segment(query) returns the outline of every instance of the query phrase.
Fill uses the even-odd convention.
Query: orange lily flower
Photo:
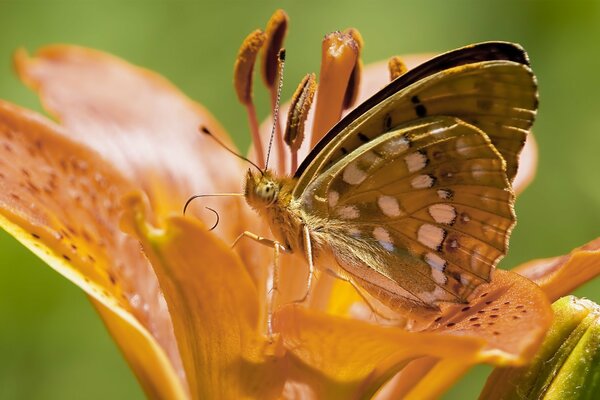
[[[289,304],[301,291],[307,275],[301,258],[281,257],[280,303],[273,316],[274,338],[266,336],[268,271],[274,254],[245,241],[233,249],[229,246],[244,229],[268,236],[266,227],[239,198],[213,198],[191,208],[189,217],[181,216],[182,205],[192,193],[240,192],[245,165],[227,153],[211,139],[198,133],[198,126],[204,126],[227,145],[233,147],[222,127],[204,108],[188,99],[162,77],[100,52],[72,46],[55,46],[41,49],[32,58],[20,51],[15,60],[20,78],[38,92],[46,109],[60,121],[59,125],[42,116],[6,102],[0,102],[0,225],[51,266],[87,293],[149,397],[174,399],[235,398],[399,398],[428,398],[438,396],[475,363],[522,366],[535,354],[553,318],[549,302],[559,291],[536,275],[543,289],[517,273],[497,270],[491,283],[478,288],[469,306],[448,306],[440,319],[423,331],[409,330],[380,323],[349,285],[323,277],[316,282],[311,301],[307,306]],[[380,65],[366,71],[362,79],[354,78],[358,57],[351,63],[344,58],[327,61],[320,71],[332,77],[328,85],[322,86],[306,128],[314,140],[348,108],[348,81],[355,82],[359,100],[380,87],[386,76]],[[292,164],[278,144],[273,151],[274,164],[283,171]],[[532,174],[535,162],[526,157],[517,186],[521,189]],[[209,232],[215,215],[203,206],[228,211],[216,229]],[[594,260],[590,273],[573,282],[573,287],[599,272]],[[410,68],[423,58],[417,57],[404,59]],[[338,100],[326,103],[318,101],[321,96]],[[307,151],[308,141],[297,152],[301,156]],[[255,141],[261,137],[258,127],[253,127]],[[567,265],[550,271],[560,275]]]

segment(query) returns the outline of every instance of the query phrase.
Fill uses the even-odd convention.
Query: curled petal
[[[551,301],[553,301],[571,292],[579,286],[600,274],[600,238],[598,238],[564,256],[552,258],[531,261],[520,266],[514,269],[514,271],[530,279],[540,286]]]
[[[193,219],[181,217],[168,217],[162,229],[153,228],[146,220],[144,203],[138,195],[131,195],[127,200],[127,210],[123,219],[123,228],[138,237],[146,254],[152,263],[172,317],[174,330],[189,384],[190,393],[193,399],[218,398],[224,399],[245,398],[273,399],[282,391],[282,354],[276,343],[270,344],[263,335],[262,320],[257,291],[250,276],[235,252],[208,231],[207,227]]]

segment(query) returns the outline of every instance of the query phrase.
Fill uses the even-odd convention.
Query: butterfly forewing
[[[442,115],[456,116],[478,127],[486,133],[507,162],[507,177],[512,181],[517,170],[518,155],[524,144],[525,137],[534,119],[537,106],[537,89],[535,79],[519,46],[503,43],[484,43],[444,54],[414,69],[390,84],[350,114],[331,130],[309,155],[295,175],[300,179],[293,194],[299,197],[308,184],[324,170],[363,144],[405,122],[429,116]],[[499,56],[496,50],[499,45],[505,52],[513,45],[514,55],[510,57],[503,53]],[[445,70],[440,66],[448,66]]]
[[[366,273],[372,274],[365,286],[377,282],[378,295],[387,294],[392,301],[402,297],[409,302],[432,308],[438,301],[464,301],[477,285],[489,279],[491,270],[506,251],[508,234],[514,223],[512,204],[514,199],[506,174],[505,162],[485,134],[476,127],[452,117],[429,117],[400,126],[369,141],[336,162],[309,184],[300,200],[306,213],[326,222],[322,229],[335,244],[331,247],[340,265],[348,272],[363,280]],[[380,275],[379,279],[372,276],[373,272]]]

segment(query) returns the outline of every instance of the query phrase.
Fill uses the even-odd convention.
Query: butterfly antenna
[[[268,147],[267,155],[265,163],[265,171],[268,167],[268,166],[272,145],[278,121],[281,93],[283,84],[283,74],[285,62],[285,49],[281,48],[279,52],[278,58],[279,62],[279,81],[278,85],[276,101],[275,106],[273,117],[273,123],[272,130]]]
[[[210,231],[214,230],[218,225],[220,220],[220,217],[218,212],[212,208],[208,207],[204,207],[207,209],[211,211],[215,214],[216,218],[216,222],[214,224],[209,230]]]
[[[264,171],[255,163],[246,157],[236,152],[223,143],[222,141],[212,134],[212,133],[206,126],[202,125],[198,128],[201,132],[209,136],[217,143],[223,148],[235,156],[247,162],[253,166],[264,175]]]
[[[194,200],[198,198],[209,197],[219,197],[238,196],[240,197],[245,195],[242,193],[219,193],[215,194],[204,194],[194,195],[189,198],[186,202],[183,208],[183,215],[185,215],[188,207],[190,203]],[[218,213],[214,210],[208,207],[205,207],[217,214],[217,223],[218,225],[218,220],[219,218]],[[215,225],[211,230],[214,229]]]

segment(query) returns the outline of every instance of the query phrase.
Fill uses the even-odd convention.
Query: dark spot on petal
[[[453,322],[449,323],[445,326],[450,327],[451,327],[456,325],[456,323],[451,323]]]

